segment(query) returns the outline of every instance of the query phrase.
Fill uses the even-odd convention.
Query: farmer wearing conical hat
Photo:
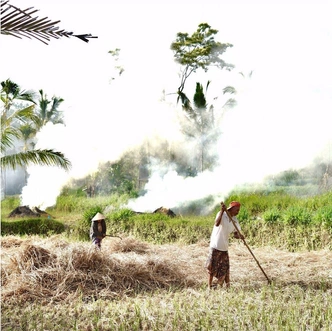
[[[105,216],[99,212],[92,218],[91,222],[90,233],[90,238],[95,246],[95,247],[100,249],[101,247],[101,243],[102,239],[106,236],[106,227]]]
[[[236,217],[239,213],[241,204],[236,201],[232,201],[226,211],[226,206],[222,201],[221,206],[221,210],[217,213],[214,226],[212,232],[210,242],[209,256],[206,265],[207,270],[209,275],[208,284],[211,289],[212,285],[212,281],[215,276],[217,279],[217,284],[222,286],[225,280],[226,287],[230,287],[230,268],[228,250],[230,233],[234,232],[235,239],[240,239],[245,238],[237,232],[235,227],[228,215],[229,214],[234,221],[239,231],[242,230]]]

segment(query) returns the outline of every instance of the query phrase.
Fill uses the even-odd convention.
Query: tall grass
[[[239,200],[242,205],[238,218],[247,241],[251,245],[259,246],[270,245],[280,248],[284,248],[292,251],[299,250],[332,249],[332,192],[310,197],[295,197],[279,191],[277,192],[243,192],[231,194],[226,200],[227,205],[231,200]],[[204,216],[187,215],[170,218],[164,214],[138,213],[122,207],[128,200],[128,196],[111,195],[113,196],[91,198],[68,196],[58,196],[57,205],[47,210],[56,215],[61,214],[68,234],[72,239],[81,240],[89,240],[90,219],[98,211],[103,212],[107,217],[108,234],[115,234],[125,233],[136,237],[141,240],[159,244],[181,242],[185,244],[191,244],[201,241],[208,241],[213,225],[215,215],[221,206],[216,206],[212,214]],[[10,211],[19,200],[9,198],[2,201],[2,213]],[[8,219],[4,221],[13,221]]]
[[[58,205],[51,209],[55,216],[62,213],[68,214],[65,223],[71,230],[70,235],[80,232],[80,240],[88,240],[90,218],[97,211],[106,211],[108,233],[115,234],[125,233],[143,241],[131,243],[132,239],[114,240],[112,244],[119,250],[98,252],[93,250],[85,243],[69,243],[60,236],[44,239],[44,249],[34,237],[23,240],[10,237],[2,242],[2,247],[7,247],[10,261],[2,265],[2,295],[7,297],[1,301],[1,329],[6,331],[23,330],[78,330],[82,331],[103,330],[159,330],[207,331],[214,330],[262,330],[266,331],[285,330],[305,331],[310,330],[331,331],[332,310],[331,253],[324,250],[332,249],[331,204],[331,193],[309,198],[298,198],[277,193],[245,193],[231,196],[225,201],[238,200],[242,203],[239,219],[248,244],[253,248],[262,247],[273,247],[271,254],[263,256],[263,249],[259,249],[256,255],[270,276],[278,274],[279,278],[273,281],[271,286],[266,286],[255,273],[259,271],[255,263],[245,257],[248,252],[240,244],[236,255],[232,252],[232,269],[242,270],[229,290],[221,289],[207,290],[201,252],[208,252],[208,243],[218,205],[212,214],[204,216],[187,216],[171,218],[162,214],[137,214],[130,210],[121,208],[122,197],[84,198],[60,199]],[[4,200],[2,206],[7,213],[16,207],[15,200],[8,201]],[[146,242],[161,244],[178,243],[178,245],[156,246],[150,247]],[[22,249],[19,257],[11,256],[16,249]],[[321,249],[325,251],[311,253],[307,251]],[[112,247],[106,240],[102,247]],[[11,223],[21,221],[5,219]],[[293,254],[287,252],[305,251]]]
[[[91,198],[82,197],[74,196],[66,196],[62,195],[58,197],[56,202],[56,206],[52,208],[49,208],[49,210],[55,210],[58,212],[65,212],[70,213],[76,211],[83,212],[92,207],[98,206],[102,209],[112,206],[114,208],[118,208],[128,202],[129,196],[125,194],[121,195],[113,194],[109,196],[99,196]]]
[[[315,290],[298,286],[282,287],[266,286],[259,290],[247,288],[233,288],[226,292],[201,290],[163,291],[133,298],[124,297],[120,300],[112,301],[99,300],[89,303],[77,300],[71,303],[43,307],[37,303],[27,305],[23,310],[18,306],[2,311],[2,330],[6,331],[13,330],[79,330],[84,331],[99,330],[146,331],[181,330],[185,331],[200,330],[204,331],[217,330],[261,330],[265,331],[286,330],[306,331],[311,330],[331,331],[330,322],[332,318],[332,295],[322,290]]]

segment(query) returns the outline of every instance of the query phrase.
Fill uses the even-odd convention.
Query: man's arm
[[[225,212],[226,208],[225,204],[222,201],[221,203],[221,209],[217,216],[215,220],[215,226],[219,227],[218,226],[220,225],[222,218],[223,213]]]
[[[245,238],[244,235],[240,234],[239,232],[235,231],[234,234],[234,238],[239,239],[244,239]]]

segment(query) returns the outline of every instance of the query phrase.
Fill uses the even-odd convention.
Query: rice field
[[[231,265],[231,289],[217,287],[211,290],[207,286],[207,274],[204,267],[208,252],[208,241],[203,240],[195,244],[165,244],[159,245],[140,241],[130,236],[122,235],[122,240],[118,238],[104,238],[101,251],[94,250],[89,242],[73,242],[61,234],[44,238],[37,236],[5,236],[1,238],[1,330],[165,330],[315,330],[332,331],[332,250],[324,250],[291,252],[269,246],[251,248],[263,269],[272,281],[270,285],[246,247],[240,242],[232,242],[229,252]]]

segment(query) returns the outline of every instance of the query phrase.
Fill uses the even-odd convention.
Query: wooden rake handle
[[[226,210],[227,215],[232,222],[237,232],[242,240],[244,244],[248,249],[251,254],[259,267],[263,273],[266,278],[268,282],[268,284],[271,284],[271,281],[261,266],[259,262],[246,242],[238,227],[227,209]]]
[[[107,234],[104,236],[109,237],[113,237],[118,238],[122,240],[122,237],[118,236],[110,235]]]

